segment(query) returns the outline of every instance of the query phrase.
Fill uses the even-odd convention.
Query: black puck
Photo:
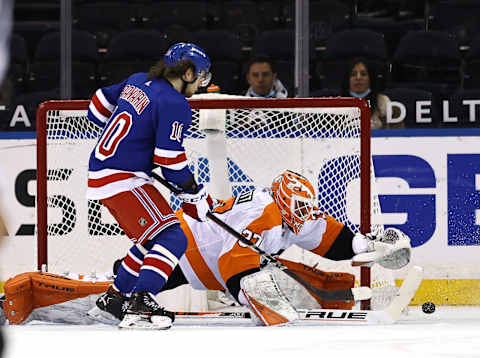
[[[427,314],[430,314],[434,312],[436,308],[434,303],[430,302],[425,302],[422,306],[422,311]]]

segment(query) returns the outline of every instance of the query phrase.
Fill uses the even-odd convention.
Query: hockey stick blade
[[[268,262],[273,265],[298,282],[306,288],[313,294],[319,298],[326,301],[336,301],[365,300],[371,298],[371,291],[369,287],[361,287],[357,289],[335,290],[325,290],[315,287],[284,265],[273,256],[267,253],[261,249],[252,242],[242,235],[211,212],[208,212],[206,217],[215,223],[238,240],[263,257]],[[180,194],[182,192],[165,179],[154,172],[152,172],[152,177],[176,194]]]
[[[412,266],[408,272],[407,275],[400,288],[398,294],[384,311],[389,315],[393,321],[397,321],[400,317],[403,310],[407,307],[417,291],[422,281],[423,275],[423,268],[419,266]]]

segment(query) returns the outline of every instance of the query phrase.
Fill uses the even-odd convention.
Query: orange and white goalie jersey
[[[321,256],[325,255],[344,226],[330,216],[321,213],[315,214],[307,221],[298,236],[282,225],[281,213],[274,202],[268,189],[257,189],[226,200],[214,210],[215,214],[235,230],[243,235],[269,254],[276,255],[293,245],[309,250]],[[194,289],[202,289],[219,290],[226,289],[227,280],[237,274],[260,266],[260,256],[245,245],[239,242],[231,235],[211,221],[199,222],[184,214],[179,210],[176,215],[180,218],[182,228],[188,239],[188,247],[186,252],[179,262],[181,268],[185,276]]]

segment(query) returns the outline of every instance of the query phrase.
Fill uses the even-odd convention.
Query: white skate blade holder
[[[164,330],[169,329],[172,325],[172,321],[169,317],[165,316],[150,316],[135,314],[126,314],[122,321],[120,323],[118,328],[127,329],[131,329],[154,330]]]

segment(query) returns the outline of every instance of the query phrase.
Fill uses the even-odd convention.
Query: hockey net
[[[208,99],[201,97],[189,100],[193,113],[193,123],[186,133],[184,142],[190,167],[199,182],[207,183],[211,193],[220,198],[236,195],[258,186],[270,186],[273,178],[286,169],[291,169],[306,176],[318,190],[318,207],[356,231],[370,232],[372,217],[378,223],[380,208],[377,196],[371,188],[374,179],[371,165],[369,111],[366,102],[352,98],[296,99],[251,99],[206,95]],[[131,245],[108,212],[99,202],[85,199],[89,155],[102,129],[86,119],[89,101],[49,101],[40,105],[37,115],[37,179],[38,267],[55,273],[78,272],[86,274],[108,272],[115,260],[122,257]],[[359,284],[369,284],[370,270],[356,271],[348,266],[325,261],[322,269],[353,272],[357,275]],[[285,253],[285,257],[311,264],[316,263],[319,259],[302,250],[293,248]],[[175,210],[181,203],[162,186],[157,185]],[[382,285],[391,278],[376,273],[373,268],[372,285]],[[204,300],[190,297],[187,301]]]

